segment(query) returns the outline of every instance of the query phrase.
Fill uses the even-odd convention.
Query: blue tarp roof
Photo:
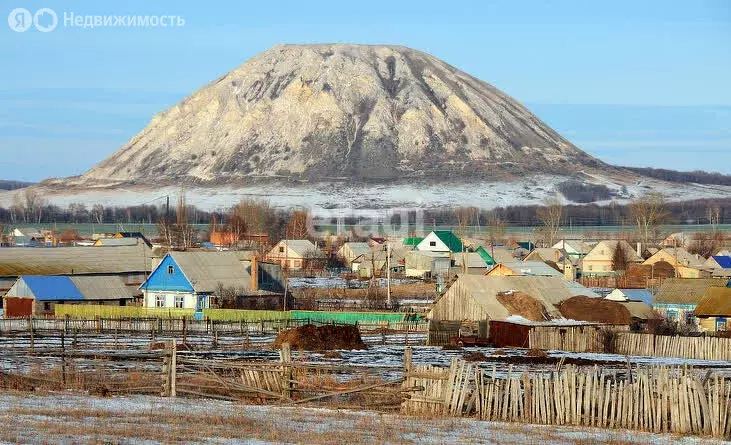
[[[84,300],[83,296],[69,276],[23,276],[22,278],[37,300],[42,301],[69,301]]]
[[[725,269],[731,268],[731,256],[713,256],[714,259],[720,266],[721,267]]]
[[[650,290],[646,289],[620,289],[626,295],[629,300],[634,301],[641,301],[652,306],[653,296]]]

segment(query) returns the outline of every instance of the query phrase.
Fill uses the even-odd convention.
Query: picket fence
[[[454,360],[448,369],[425,366],[408,366],[403,384],[405,388],[422,387],[423,391],[406,399],[402,406],[403,413],[454,416],[475,416],[482,420],[523,422],[550,425],[567,425],[591,427],[640,430],[653,432],[703,435],[727,439],[731,438],[731,382],[716,374],[701,380],[684,368],[656,367],[636,370],[633,374],[624,378],[602,374],[597,368],[582,370],[569,366],[558,372],[548,373],[516,374],[509,372],[506,378],[482,369],[476,364]]]
[[[673,357],[706,360],[731,361],[731,338],[715,337],[710,336],[698,337],[665,336],[648,334],[632,333],[620,333],[616,341],[615,352],[619,354],[630,355],[639,355],[661,357]]]

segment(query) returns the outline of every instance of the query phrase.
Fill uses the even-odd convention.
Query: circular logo
[[[10,12],[8,18],[8,22],[10,29],[16,32],[24,32],[31,28],[32,23],[33,25],[33,20],[30,11],[24,8],[16,8]]]
[[[43,32],[49,32],[53,31],[56,27],[58,23],[58,18],[56,14],[52,9],[48,8],[41,8],[34,14],[33,19],[33,23],[38,31]],[[39,21],[42,19],[45,20],[43,24]],[[46,14],[50,15],[46,18]]]

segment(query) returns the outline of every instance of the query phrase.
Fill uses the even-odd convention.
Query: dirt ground
[[[334,444],[352,443],[435,444],[588,444],[602,443],[617,444],[718,444],[722,442],[694,437],[682,437],[636,432],[570,427],[552,427],[451,418],[420,418],[363,411],[240,405],[226,402],[141,396],[112,398],[104,398],[63,394],[42,394],[32,395],[0,391],[0,443],[128,443],[132,444],[171,443],[263,444],[278,443]]]

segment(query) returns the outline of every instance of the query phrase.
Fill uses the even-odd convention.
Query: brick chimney
[[[251,289],[256,292],[259,288],[258,281],[258,273],[259,273],[258,269],[259,267],[257,257],[253,256],[251,259],[251,273],[250,271],[251,279]]]

